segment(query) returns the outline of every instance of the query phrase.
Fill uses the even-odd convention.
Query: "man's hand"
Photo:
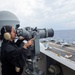
[[[23,40],[26,38],[21,36],[21,37],[18,39]]]
[[[24,44],[23,48],[26,48],[34,44],[33,43],[34,37],[32,40],[31,38],[28,42],[27,40],[27,43]]]

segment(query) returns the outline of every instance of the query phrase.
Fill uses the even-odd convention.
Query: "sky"
[[[20,21],[20,23],[21,27],[25,27],[28,26],[32,27],[45,28],[49,29],[52,28],[55,30],[64,30],[71,29],[75,29],[75,0],[0,0],[0,11],[9,11],[13,13],[17,16]]]

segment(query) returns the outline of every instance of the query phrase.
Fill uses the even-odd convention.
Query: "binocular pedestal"
[[[24,74],[22,75],[26,74],[24,75],[43,75],[43,72],[39,69],[37,65],[37,61],[39,60],[36,55],[34,59],[27,59],[27,63],[24,69]]]
[[[27,75],[43,75],[43,72],[39,69],[37,65],[37,61],[39,60],[37,56],[40,54],[40,50],[39,39],[39,35],[37,33],[34,40],[34,51],[33,55],[34,55],[31,59],[27,59],[27,62],[25,68],[24,72],[25,70],[24,74]]]

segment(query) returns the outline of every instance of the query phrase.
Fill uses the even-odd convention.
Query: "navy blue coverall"
[[[25,65],[26,58],[28,54],[28,50],[21,47],[20,46],[20,45],[22,41],[20,40],[19,39],[16,43],[13,41],[14,42],[3,40],[1,48],[1,59],[2,67],[1,65],[2,69],[2,75],[21,75],[23,70],[23,66]],[[15,67],[20,67],[20,72],[16,72]]]

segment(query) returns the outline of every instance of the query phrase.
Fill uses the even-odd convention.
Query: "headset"
[[[4,32],[5,32],[3,36],[5,38],[3,39],[10,40],[11,36],[9,32],[7,32],[5,25],[4,27]]]

